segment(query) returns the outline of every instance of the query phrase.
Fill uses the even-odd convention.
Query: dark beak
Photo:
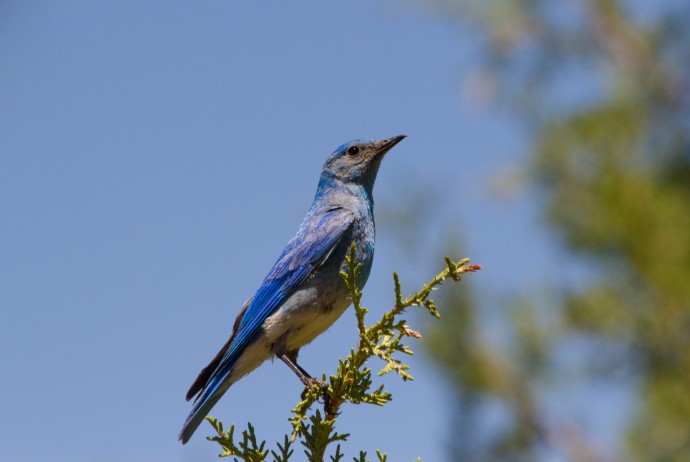
[[[376,142],[376,156],[382,156],[386,153],[407,136],[404,135],[399,135],[394,137],[382,140]]]

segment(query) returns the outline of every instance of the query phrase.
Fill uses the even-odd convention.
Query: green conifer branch
[[[397,353],[412,355],[413,351],[403,343],[406,337],[421,338],[420,334],[410,328],[400,316],[411,306],[424,307],[433,317],[440,318],[435,302],[430,297],[431,292],[446,280],[460,281],[463,274],[480,270],[480,265],[470,265],[468,258],[455,263],[446,256],[446,268],[415,293],[403,299],[398,273],[393,273],[395,296],[395,305],[378,321],[367,328],[365,320],[368,310],[361,305],[362,292],[358,283],[362,265],[355,260],[355,247],[353,243],[346,258],[347,270],[341,273],[354,307],[359,335],[357,348],[351,350],[347,358],[339,360],[336,373],[328,378],[328,387],[326,391],[315,385],[305,391],[303,398],[292,411],[292,436],[285,435],[283,444],[277,443],[277,451],[265,449],[266,442],[257,440],[253,426],[249,423],[239,443],[235,443],[233,426],[226,432],[218,419],[207,417],[218,436],[207,438],[221,445],[222,451],[220,457],[234,456],[236,461],[255,462],[265,462],[270,453],[274,462],[287,462],[295,451],[290,447],[298,437],[309,462],[324,462],[328,447],[336,442],[335,452],[329,458],[331,462],[339,462],[344,459],[340,443],[346,441],[350,434],[338,433],[334,428],[342,405],[348,402],[354,404],[366,403],[382,406],[393,398],[382,384],[373,389],[372,371],[364,364],[374,356],[386,363],[376,375],[395,372],[405,381],[414,379],[408,372],[409,366],[393,355]],[[358,457],[352,459],[356,462],[368,462],[367,453],[361,450]],[[312,407],[320,398],[324,401],[323,413],[319,408],[312,412]],[[386,462],[387,456],[377,450],[377,462]],[[321,378],[326,382],[326,375]]]

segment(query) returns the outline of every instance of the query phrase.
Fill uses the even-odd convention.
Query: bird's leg
[[[298,350],[282,353],[276,356],[283,361],[300,379],[306,387],[310,387],[313,385],[318,385],[323,390],[327,389],[328,385],[323,381],[313,377],[300,366],[296,362]]]
[[[302,367],[297,364],[297,357],[299,350],[294,350],[278,356],[285,363],[295,372],[306,387],[301,395],[301,399],[304,400],[308,389],[313,385],[317,385],[321,390],[324,401],[324,411],[328,416],[331,412],[331,401],[330,396],[328,393],[328,384],[324,381],[310,376]]]
[[[278,358],[284,362],[298,377],[306,387],[300,396],[304,400],[308,388],[316,384],[321,389],[324,399],[325,410],[330,408],[330,398],[327,392],[328,390],[328,384],[321,380],[313,377],[298,364],[297,363],[298,349],[290,351],[286,351],[285,344],[286,335],[283,335],[274,346],[274,352]]]

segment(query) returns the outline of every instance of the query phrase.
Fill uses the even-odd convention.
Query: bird
[[[310,376],[297,362],[299,350],[326,330],[338,319],[351,303],[341,272],[346,270],[346,256],[355,243],[355,261],[361,265],[357,287],[363,288],[372,267],[375,239],[373,188],[377,173],[385,154],[403,139],[405,134],[376,141],[353,140],[338,147],[327,159],[323,167],[312,204],[296,234],[288,243],[254,295],[245,302],[236,317],[230,337],[214,358],[199,374],[186,395],[187,402],[195,397],[192,408],[179,435],[182,444],[187,443],[203,420],[232,384],[251,372],[268,359],[277,358],[284,362],[298,377],[306,387],[316,384],[324,387],[325,383]]]

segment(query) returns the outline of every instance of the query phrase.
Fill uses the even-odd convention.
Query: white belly
[[[232,369],[230,382],[234,382],[255,369],[265,361],[273,357],[274,353],[274,345],[285,335],[285,343],[286,351],[296,350],[312,341],[331,326],[343,313],[350,303],[347,298],[330,293],[320,295],[314,286],[300,290],[294,294],[272,315],[263,323],[263,330],[260,336],[247,346]]]
[[[326,330],[340,317],[349,304],[348,300],[343,297],[337,297],[332,294],[317,294],[317,290],[312,287],[298,291],[283,304],[278,311],[268,318],[264,324],[265,335],[270,342],[274,343],[285,334],[287,351],[295,350],[309,343]]]

